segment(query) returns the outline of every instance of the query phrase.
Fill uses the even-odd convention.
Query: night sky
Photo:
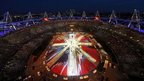
[[[129,12],[134,10],[132,9],[137,9],[141,11],[144,11],[144,0],[0,0],[0,13],[2,13],[8,11],[12,12],[13,13],[24,13],[30,11],[39,13],[41,12],[48,11],[46,12],[61,11],[65,11],[70,9],[74,9],[79,11],[83,11],[83,10],[87,11],[94,12],[97,10],[102,11],[100,12],[104,12],[114,10],[118,12]]]

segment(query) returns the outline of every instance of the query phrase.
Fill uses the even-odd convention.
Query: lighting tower
[[[12,22],[12,19],[8,11],[5,13],[4,14],[3,22],[10,23],[8,22]]]
[[[74,11],[70,10],[70,14],[69,19],[73,19],[74,17],[73,16],[73,12]]]
[[[81,19],[83,20],[87,20],[87,16],[85,11],[83,11]]]
[[[62,20],[62,17],[60,12],[58,12],[57,17],[58,20]]]
[[[135,9],[134,8],[134,12],[131,18],[131,20],[129,24],[128,25],[129,28],[136,28],[134,27],[138,28],[139,32],[141,30],[140,21],[140,14],[137,13],[139,12]]]
[[[31,12],[28,12],[27,17],[27,19],[26,26],[30,26],[30,22],[32,22],[32,24],[36,24],[35,23],[32,19],[33,18]]]
[[[29,20],[33,18],[31,12],[28,12],[27,16],[27,20]]]
[[[43,16],[44,18],[48,18],[48,15],[46,11],[45,11]]]
[[[117,20],[117,16],[115,15],[115,11],[113,9],[111,16],[109,18],[109,23],[116,25],[118,24]]]
[[[4,17],[2,21],[6,23],[7,24],[9,25],[7,26],[3,26],[3,33],[5,34],[10,32],[11,31],[16,30],[15,24],[14,26],[11,22],[12,22],[12,19],[8,11],[5,13],[4,12],[4,16],[2,17]]]
[[[43,19],[44,21],[48,21],[49,19],[48,20],[48,16],[47,12],[44,12]]]
[[[94,19],[95,20],[99,21],[100,20],[100,16],[99,11],[97,11]]]

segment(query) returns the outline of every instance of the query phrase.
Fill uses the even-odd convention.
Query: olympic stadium
[[[18,16],[11,16],[9,12],[4,13],[1,20],[0,25],[0,81],[143,81],[144,79],[144,21],[142,17],[144,15],[140,13],[135,9],[133,13],[131,13],[132,18],[124,19],[118,17],[115,11],[111,11],[113,12],[107,17],[102,17],[98,10],[95,15],[91,16],[84,11],[79,14],[81,15],[74,14],[71,10],[68,15],[64,15],[60,12],[56,13],[55,16],[49,16],[46,11],[44,14],[33,14],[30,12],[27,14],[22,16],[22,18]],[[13,21],[14,17],[18,21]]]

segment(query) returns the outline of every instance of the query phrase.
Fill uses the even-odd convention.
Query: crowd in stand
[[[144,42],[143,37],[144,39],[144,35],[135,31],[133,31],[130,29],[120,27],[103,26],[99,27],[95,27],[95,28],[97,31],[98,32],[94,35],[100,35],[97,33],[102,32],[101,35],[102,33],[101,37],[114,52],[117,58],[120,68],[122,71],[122,72],[126,73],[131,76],[142,77],[143,75],[144,70],[143,67],[144,69],[143,63],[144,65],[144,58],[143,53],[144,53],[143,49]]]
[[[32,52],[32,51],[36,49],[36,47],[40,45],[42,41],[49,37],[48,30],[52,28],[49,26],[45,27],[41,27],[39,26],[37,27],[26,28],[15,32],[3,38],[0,38],[0,62],[0,81],[4,79],[5,77],[7,81],[8,80],[15,78],[13,75],[16,75],[16,78],[24,69],[25,67],[26,69],[26,63],[29,56]],[[122,72],[127,74],[131,76],[143,77],[144,71],[144,55],[143,57],[144,49],[144,39],[143,41],[144,35],[140,33],[139,33],[136,31],[123,27],[115,27],[107,25],[108,26],[104,26],[96,27],[93,31],[94,35],[97,36],[101,37],[102,40],[112,49],[115,54],[115,55],[117,58],[119,67],[122,71]],[[104,81],[102,80],[101,80],[103,76],[101,76],[99,81]],[[46,25],[41,25],[41,26],[45,26]],[[17,73],[19,73],[18,74],[14,74]],[[107,80],[108,79],[104,80],[107,81]]]
[[[45,40],[50,37],[51,37],[50,33],[49,32],[45,32],[47,28],[39,27],[34,27],[32,28],[28,28],[21,30],[15,32],[7,36],[0,39],[0,44],[1,42],[0,47],[1,45],[0,52],[0,80],[10,80],[14,79],[20,75],[24,70],[26,67],[27,60],[32,52]],[[16,74],[15,75],[15,76],[12,75]]]

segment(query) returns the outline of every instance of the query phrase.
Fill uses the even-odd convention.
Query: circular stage
[[[28,63],[27,69],[25,75],[29,77],[30,76],[31,76],[30,80],[41,80],[44,76],[44,79],[48,79],[56,81],[57,80],[63,81],[64,80],[71,80],[72,78],[76,78],[77,80],[88,79],[92,76],[96,76],[97,73],[99,73],[99,69],[102,68],[106,68],[110,66],[109,58],[107,53],[103,48],[100,43],[97,42],[91,34],[82,32],[57,32],[53,37],[50,41],[48,45],[38,56],[32,55],[29,60]]]
[[[75,32],[76,33],[70,32],[69,33],[65,33],[59,34],[53,37],[53,38],[49,46],[49,49],[46,51],[45,55],[46,59],[45,57],[46,68],[48,68],[53,72],[56,74],[64,76],[74,76],[85,75],[87,74],[96,68],[100,61],[100,55],[96,47],[96,43],[97,44],[94,39],[93,39],[91,35],[83,33],[79,33]]]

